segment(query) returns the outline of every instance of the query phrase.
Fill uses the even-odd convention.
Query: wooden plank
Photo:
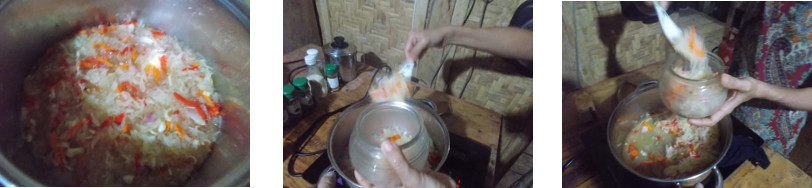
[[[314,1],[283,1],[283,7],[285,7],[283,13],[283,50],[285,54],[309,43],[322,44],[321,35],[319,32],[319,26]]]
[[[327,0],[317,0],[316,2],[316,6],[318,10],[317,14],[318,14],[321,30],[322,39],[324,43],[325,44],[332,41],[333,34],[332,34],[330,18],[330,14],[327,3]]]
[[[789,160],[793,162],[797,166],[809,174],[812,170],[809,166],[812,165],[812,148],[812,128],[803,128],[800,132],[796,141],[796,145],[795,146],[790,154]],[[809,127],[812,121],[807,120],[805,127]]]
[[[766,144],[761,147],[767,154],[771,163],[767,169],[763,169],[750,163],[745,162],[727,178],[724,183],[724,187],[728,188],[749,187],[812,187],[812,178],[803,171]]]
[[[424,30],[428,11],[428,7],[430,0],[415,0],[414,3],[413,13],[411,26],[411,30]]]

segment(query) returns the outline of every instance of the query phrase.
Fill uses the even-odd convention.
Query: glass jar
[[[325,71],[329,85],[330,89],[330,92],[337,92],[340,90],[339,85],[339,80],[338,75],[336,71],[337,70],[337,66],[335,64],[331,63],[325,66]]]
[[[723,61],[715,54],[707,52],[706,56],[711,75],[705,78],[699,79],[693,79],[685,78],[675,71],[682,71],[684,65],[690,62],[676,53],[670,53],[660,79],[659,89],[662,100],[666,107],[673,112],[689,118],[704,118],[718,111],[721,107],[727,97],[728,90],[721,85],[721,78],[724,68]]]
[[[307,110],[311,109],[315,105],[312,93],[311,92],[311,87],[308,80],[304,77],[298,77],[293,80],[293,84],[297,89],[296,91],[297,95],[296,95],[299,100],[299,101],[303,108]]]
[[[385,139],[396,141],[410,166],[416,169],[423,169],[427,163],[429,151],[430,138],[424,127],[422,118],[415,109],[404,102],[389,101],[391,102],[371,103],[359,116],[350,139],[350,160],[353,166],[361,176],[374,185],[393,186],[399,186],[401,182],[394,170],[383,156],[380,146]],[[398,134],[392,135],[393,132]]]
[[[300,117],[302,114],[302,108],[300,103],[298,99],[294,96],[295,91],[294,87],[288,84],[283,86],[284,103],[286,111],[291,117],[293,119]]]

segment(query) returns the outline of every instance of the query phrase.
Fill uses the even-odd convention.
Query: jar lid
[[[314,65],[316,61],[315,60],[317,56],[318,55],[314,55],[310,54],[312,55],[306,55],[304,59],[306,65],[311,66],[309,65]]]
[[[283,94],[286,98],[290,99],[293,98],[294,87],[292,85],[288,84],[287,84],[283,86]]]
[[[307,88],[306,88],[308,80],[304,77],[298,77],[293,80],[293,85],[297,88],[303,91],[307,90]]]
[[[309,49],[305,52],[309,55],[317,55],[319,51],[317,49],[311,48],[312,49]]]
[[[328,63],[330,64],[325,65],[325,73],[328,75],[332,75],[336,73],[337,65],[333,63]]]

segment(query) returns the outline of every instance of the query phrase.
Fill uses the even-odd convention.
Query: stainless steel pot
[[[350,43],[346,42],[344,37],[337,36],[332,43],[326,44],[323,48],[325,56],[329,63],[335,63],[338,67],[338,74],[342,81],[349,82],[355,79],[357,75],[357,69],[360,66],[356,65],[356,47]]]
[[[726,154],[730,146],[732,139],[732,123],[730,117],[726,117],[716,125],[719,129],[719,143],[722,147],[720,154],[712,164],[706,167],[701,167],[705,169],[698,173],[674,179],[663,179],[650,176],[636,171],[623,162],[621,154],[621,148],[617,148],[618,144],[622,143],[631,131],[633,124],[617,124],[617,118],[633,115],[639,115],[650,112],[661,111],[666,108],[661,99],[658,89],[658,81],[647,81],[638,86],[636,90],[622,101],[614,110],[609,120],[607,131],[608,146],[613,155],[614,159],[619,163],[627,170],[640,177],[654,182],[674,184],[678,187],[685,185],[691,186],[703,180],[713,172],[717,181],[716,187],[721,187],[723,181],[720,173],[716,166]]]
[[[354,176],[354,169],[351,164],[349,157],[349,148],[350,138],[357,119],[360,114],[365,108],[371,104],[371,100],[367,99],[347,108],[336,121],[328,134],[327,145],[327,151],[332,167],[342,177],[351,185],[355,187],[360,187],[357,182]],[[436,109],[432,108],[434,106],[430,101],[424,100],[415,100],[407,99],[404,103],[408,104],[416,110],[423,120],[425,128],[430,137],[432,138],[436,154],[441,159],[438,164],[434,166],[434,170],[438,170],[446,160],[450,147],[449,132],[441,117],[436,113]]]
[[[0,0],[0,69],[0,117],[0,183],[5,186],[45,186],[62,185],[60,179],[51,173],[52,167],[34,158],[31,150],[20,136],[22,132],[20,118],[23,81],[38,58],[44,54],[45,49],[74,34],[84,27],[123,21],[134,17],[147,25],[165,31],[212,61],[217,73],[214,77],[215,88],[224,96],[222,112],[224,123],[220,137],[214,144],[212,154],[185,184],[192,186],[246,186],[249,180],[250,128],[249,65],[249,31],[247,6],[237,1],[193,1],[189,0],[171,1],[152,0],[130,1],[40,0],[22,1]]]

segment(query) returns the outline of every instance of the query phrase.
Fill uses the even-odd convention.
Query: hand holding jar
[[[414,169],[407,162],[402,152],[394,142],[386,140],[381,144],[382,152],[384,157],[392,167],[402,183],[401,187],[456,187],[454,180],[447,175],[432,170],[427,166],[421,170]],[[373,185],[365,179],[356,170],[355,172],[356,179],[362,187],[375,187],[378,185]]]

